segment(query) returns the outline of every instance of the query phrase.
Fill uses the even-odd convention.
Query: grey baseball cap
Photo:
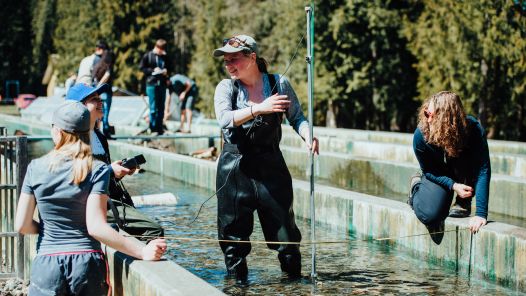
[[[76,101],[67,101],[62,104],[54,111],[52,120],[52,124],[57,127],[67,132],[72,133],[82,133],[89,132],[90,128],[90,113],[88,109],[81,103]]]
[[[238,35],[233,37],[223,40],[223,47],[218,48],[214,50],[213,55],[216,57],[222,56],[226,53],[232,53],[244,51],[253,52],[259,57],[259,52],[257,44],[254,38],[250,36],[246,35]]]

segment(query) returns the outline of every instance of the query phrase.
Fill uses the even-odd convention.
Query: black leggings
[[[413,189],[413,208],[417,217],[423,224],[428,225],[439,223],[447,218],[452,201],[454,192],[453,190],[447,190],[441,186],[429,180],[423,176],[420,182],[415,185]]]

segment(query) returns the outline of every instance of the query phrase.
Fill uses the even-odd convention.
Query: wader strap
[[[230,79],[232,86],[233,92],[232,90],[231,103],[231,107],[232,111],[238,110],[237,105],[237,97],[239,93],[239,84],[238,80],[232,79]],[[276,83],[276,79],[274,75],[275,74],[271,74],[267,73],[264,75],[267,75],[269,81],[270,87],[272,91],[272,95],[277,94],[278,92],[278,87],[274,87]],[[243,135],[243,131],[242,124],[235,129],[239,135]],[[221,130],[221,135],[224,142],[224,136],[222,131]],[[241,140],[242,136],[236,136],[241,138],[238,140]],[[281,119],[280,115],[276,115],[280,118],[281,121]],[[223,146],[224,148],[224,143]]]
[[[237,109],[237,97],[239,92],[239,88],[238,81],[234,79],[230,79],[232,85],[233,93],[232,91],[231,102],[231,107],[232,111],[238,110]],[[239,126],[233,130],[233,138],[239,137],[234,134],[242,134],[242,126]],[[222,144],[223,144],[222,148],[224,147],[225,141],[224,137],[223,130],[221,130],[221,134]]]
[[[117,223],[118,227],[121,229],[123,229],[123,224],[119,216],[119,213],[116,207],[111,199],[112,198],[108,198],[108,205],[110,208],[113,214],[114,218]]]
[[[278,93],[278,87],[276,85],[276,80],[274,74],[267,74],[268,79],[269,81],[270,87],[272,91],[272,95],[274,95]]]
[[[231,79],[232,86],[233,90],[231,99],[232,109],[233,110],[237,110],[237,106],[236,101],[237,103],[237,97],[239,92],[239,88],[237,80]]]
[[[231,79],[232,86],[233,90],[231,99],[232,109],[233,110],[237,110],[237,106],[236,104],[239,91],[238,81],[233,79]],[[268,74],[267,72],[266,76],[267,75],[269,82],[271,90],[273,89],[272,94],[273,95],[278,93],[278,87],[274,87],[276,83],[276,80],[274,74]]]

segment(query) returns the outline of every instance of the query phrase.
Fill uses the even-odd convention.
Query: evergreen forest
[[[423,100],[440,90],[452,90],[460,95],[469,114],[476,116],[486,129],[489,138],[522,141],[526,140],[526,0],[314,0],[315,124],[322,126],[389,131],[412,132],[416,126],[416,115]],[[194,79],[199,87],[200,99],[196,107],[207,117],[214,118],[212,99],[216,84],[227,76],[221,59],[212,57],[212,51],[221,46],[224,38],[239,34],[254,35],[262,55],[269,61],[271,73],[283,73],[290,62],[290,68],[286,73],[306,109],[307,104],[306,25],[305,7],[311,1],[293,0],[143,0],[1,0],[0,51],[2,62],[0,73],[0,94],[5,95],[5,80],[20,80],[21,92],[46,95],[42,79],[49,62],[53,59],[59,80],[62,84],[71,72],[76,72],[81,59],[93,52],[97,39],[105,39],[116,55],[114,85],[138,94],[143,92],[143,74],[139,69],[139,60],[145,52],[151,50],[156,39],[162,38],[168,41],[167,51],[175,67],[174,73],[182,73]]]

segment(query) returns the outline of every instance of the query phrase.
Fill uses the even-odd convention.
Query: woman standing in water
[[[145,260],[159,260],[167,248],[164,239],[153,240],[146,246],[123,237],[106,223],[106,210],[110,169],[104,163],[93,158],[90,146],[90,113],[86,107],[80,103],[71,101],[63,104],[53,114],[51,134],[55,146],[52,151],[40,158],[31,161],[27,169],[18,204],[15,225],[17,231],[23,234],[38,234],[37,255],[32,263],[29,292],[31,296],[46,295],[109,295],[110,286],[108,268],[100,242],[131,256]],[[34,210],[38,206],[39,222],[33,220]]]
[[[240,35],[224,40],[223,47],[214,50],[214,56],[218,57],[223,56],[225,67],[231,78],[222,80],[216,87],[214,98],[216,116],[223,131],[224,147],[218,162],[217,180],[218,212],[218,239],[231,240],[248,240],[253,230],[253,212],[257,211],[266,241],[289,242],[301,242],[301,234],[295,223],[292,206],[293,200],[292,179],[279,148],[282,133],[281,126],[284,115],[293,128],[305,141],[309,147],[311,137],[306,119],[303,114],[297,97],[288,80],[275,74],[268,74],[266,61],[260,56],[256,42],[251,36]],[[246,257],[251,249],[251,245],[246,243],[221,242],[220,246],[224,254],[228,275],[235,275],[237,280],[246,280],[248,272]],[[299,277],[301,273],[301,257],[298,245],[276,244],[268,244],[269,248],[277,250],[282,271],[292,277]],[[314,137],[311,149],[314,153],[318,153],[318,140]]]

